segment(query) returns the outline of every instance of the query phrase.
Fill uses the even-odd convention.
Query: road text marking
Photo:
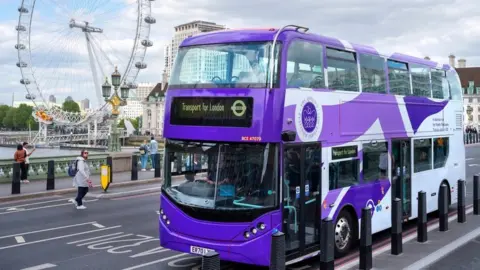
[[[79,240],[67,243],[68,244],[74,244],[78,243],[92,240],[96,239],[103,238],[116,235],[123,234],[123,232],[120,232],[116,233],[105,235],[95,237],[86,239]]]

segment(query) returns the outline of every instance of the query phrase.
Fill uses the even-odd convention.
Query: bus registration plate
[[[194,246],[190,246],[190,253],[195,254],[202,255],[202,256],[207,254],[209,251],[213,251],[215,250],[200,247]]]

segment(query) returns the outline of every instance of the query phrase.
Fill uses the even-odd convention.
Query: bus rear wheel
[[[346,255],[351,249],[354,243],[355,239],[355,230],[354,225],[352,221],[352,217],[348,211],[342,210],[337,219],[335,223],[334,231],[335,235],[334,239],[335,243],[335,257],[342,257]]]

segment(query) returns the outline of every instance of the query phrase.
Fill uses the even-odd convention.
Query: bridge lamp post
[[[120,113],[119,108],[128,104],[126,102],[129,96],[129,87],[124,84],[120,87],[121,80],[121,75],[118,71],[116,66],[115,71],[111,76],[111,80],[112,84],[110,85],[106,77],[105,82],[102,86],[102,94],[105,99],[105,101],[112,105],[112,118],[113,120],[111,128],[111,132],[108,140],[108,150],[111,152],[121,152],[120,138],[118,130],[118,116]],[[113,95],[111,95],[112,85],[113,85],[114,91]],[[120,97],[118,94],[118,90],[120,88]]]

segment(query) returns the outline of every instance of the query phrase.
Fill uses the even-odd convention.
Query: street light
[[[112,117],[113,121],[109,138],[108,150],[111,152],[121,152],[120,142],[117,119],[120,113],[119,108],[126,105],[126,100],[129,96],[129,92],[130,88],[124,84],[121,87],[120,86],[121,82],[121,75],[118,71],[116,66],[114,72],[111,76],[111,80],[112,84],[108,83],[108,78],[105,79],[105,82],[102,86],[102,96],[106,99],[104,100],[112,105]],[[114,91],[112,96],[111,94],[111,89],[113,85]],[[119,86],[121,98],[118,94],[118,90]]]

